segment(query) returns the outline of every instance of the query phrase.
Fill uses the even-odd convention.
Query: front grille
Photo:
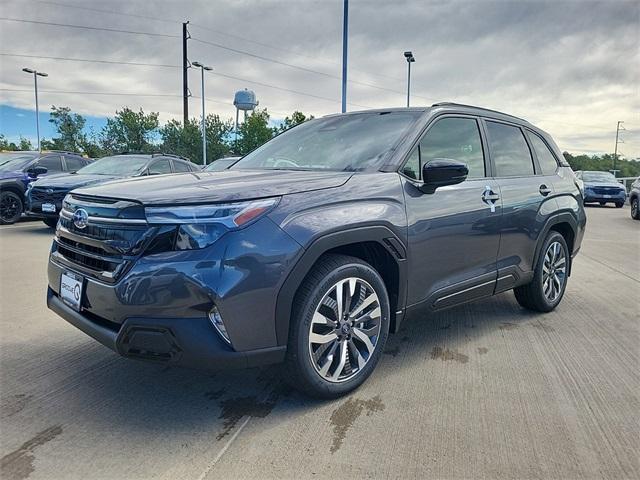
[[[599,195],[617,195],[624,190],[618,187],[593,187],[594,194],[595,193]]]
[[[82,203],[75,204],[72,200],[66,200],[62,211],[51,256],[54,261],[72,270],[108,283],[114,283],[128,270],[142,253],[153,237],[157,228],[149,226],[144,218],[119,218],[124,208],[133,204],[129,202],[114,203],[114,208],[105,207],[106,202],[96,199],[82,199]],[[79,207],[94,213],[93,205],[98,205],[100,215],[90,214],[87,224],[82,228],[78,228],[73,221],[73,214]]]
[[[68,192],[68,189],[53,188],[47,187],[33,187],[31,191],[31,201],[35,203],[48,203],[57,204],[61,203],[63,199]]]

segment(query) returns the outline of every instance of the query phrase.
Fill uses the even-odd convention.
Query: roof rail
[[[42,153],[63,153],[75,155],[80,156],[82,156],[82,154],[78,152],[69,151],[63,150],[52,150],[46,149],[48,150],[42,150]]]
[[[521,121],[529,123],[528,121],[522,118],[509,114],[499,111],[487,108],[471,105],[463,104],[452,102],[440,102],[432,104],[432,107],[450,106],[459,107],[471,108],[484,111],[495,113],[509,117],[517,119]]]
[[[156,153],[152,154],[152,157],[161,156],[176,158],[190,162],[192,161],[187,158],[179,155],[174,154],[162,153]]]

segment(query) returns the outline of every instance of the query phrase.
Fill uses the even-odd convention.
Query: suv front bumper
[[[47,296],[48,307],[66,320],[107,347],[126,357],[166,362],[176,365],[208,369],[252,366],[283,361],[286,345],[279,345],[276,338],[275,313],[277,293],[302,248],[269,219],[263,218],[246,229],[227,233],[210,247],[200,250],[174,251],[140,257],[131,268],[115,283],[107,283],[83,274],[82,308],[79,312],[65,304],[59,296],[61,275],[65,272],[82,273],[71,266],[58,263],[54,244],[48,267],[49,286]],[[208,316],[214,305],[220,313],[231,341],[229,346],[220,336]]]

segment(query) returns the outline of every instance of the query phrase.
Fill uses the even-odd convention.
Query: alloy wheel
[[[19,204],[19,200],[13,195],[3,195],[0,201],[0,218],[5,222],[10,222],[14,221],[16,217],[20,210]]]
[[[357,375],[371,359],[378,343],[381,327],[381,309],[379,297],[369,283],[360,278],[350,277],[339,281],[332,286],[324,296],[314,312],[309,331],[309,352],[312,363],[317,373],[326,380],[332,382],[343,382]]]
[[[563,287],[566,280],[567,262],[565,250],[561,243],[556,241],[550,244],[544,256],[542,282],[543,280],[543,292],[547,300],[551,303],[555,302],[560,295]]]

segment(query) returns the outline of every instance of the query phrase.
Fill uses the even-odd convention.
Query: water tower
[[[241,109],[244,113],[244,119],[246,122],[247,112],[250,111],[254,111],[259,102],[256,100],[256,96],[254,92],[245,88],[244,90],[237,91],[235,94],[233,103],[236,108],[235,141],[237,145],[238,130],[239,112]]]

